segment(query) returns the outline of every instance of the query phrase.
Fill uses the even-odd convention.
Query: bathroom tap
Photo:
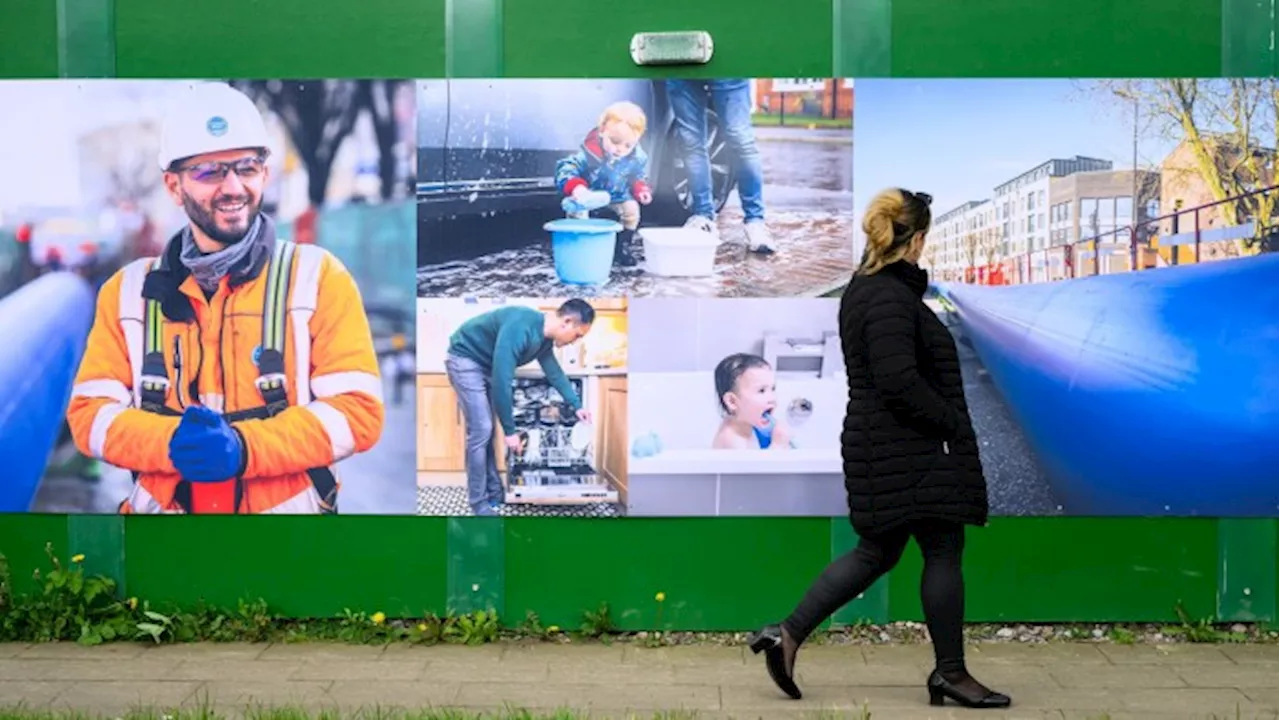
[[[838,333],[828,330],[818,339],[793,338],[771,333],[765,335],[762,355],[776,370],[780,370],[780,362],[789,359],[818,359],[817,377],[824,379],[838,377],[844,373],[843,356]]]

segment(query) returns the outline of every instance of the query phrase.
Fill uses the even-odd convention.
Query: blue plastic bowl
[[[617,233],[622,230],[622,225],[614,220],[592,219],[558,219],[545,224],[543,228],[551,233],[554,267],[561,282],[568,284],[593,285],[607,282],[612,268],[615,242]]]

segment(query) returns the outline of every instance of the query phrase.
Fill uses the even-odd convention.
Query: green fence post
[[[831,626],[846,626],[866,622],[879,625],[887,623],[889,619],[889,584],[886,576],[878,580],[864,593],[837,611],[832,617]],[[831,559],[834,560],[853,549],[859,539],[846,517],[838,517],[831,520]]]
[[[446,38],[446,77],[491,78],[501,77],[503,73],[503,0],[446,0]]]
[[[1221,76],[1226,77],[1259,77],[1274,76],[1277,68],[1276,59],[1277,6],[1275,2],[1261,2],[1257,0],[1222,0],[1222,59]]]
[[[105,78],[114,77],[116,73],[115,42],[115,0],[57,0],[58,50],[59,78]]]
[[[1278,524],[1275,518],[1260,519],[1219,519],[1218,524],[1218,545],[1217,620],[1224,622],[1261,622],[1273,628],[1277,625],[1277,584]]]
[[[86,575],[101,575],[111,578],[116,582],[121,597],[126,595],[124,528],[124,517],[119,515],[83,514],[70,514],[66,516],[67,526],[67,556],[84,555],[83,568]]]
[[[892,16],[890,0],[832,0],[833,54],[833,70],[835,78],[874,77],[891,77]]]
[[[452,517],[448,519],[447,542],[448,560],[446,602],[447,613],[463,614],[481,610],[492,610],[502,614],[505,604],[504,590],[505,578],[505,527],[503,519],[483,517]]]

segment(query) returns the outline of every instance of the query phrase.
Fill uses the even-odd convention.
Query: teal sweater
[[[449,353],[472,360],[490,373],[490,399],[504,432],[509,435],[516,433],[513,412],[513,380],[517,368],[536,359],[550,383],[575,412],[581,408],[581,402],[553,354],[553,342],[544,336],[544,315],[535,309],[522,306],[505,306],[475,317],[462,324],[450,337]]]

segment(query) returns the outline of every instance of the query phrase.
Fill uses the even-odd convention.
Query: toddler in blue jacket
[[[555,171],[555,181],[560,192],[582,205],[588,204],[590,195],[597,192],[609,194],[609,208],[618,218],[624,229],[618,234],[614,255],[615,264],[628,267],[638,263],[631,253],[631,242],[640,220],[640,206],[652,202],[652,191],[648,183],[648,156],[639,144],[647,128],[647,119],[643,110],[636,104],[628,101],[619,101],[605,108],[596,127],[589,132],[576,152],[558,161]]]

